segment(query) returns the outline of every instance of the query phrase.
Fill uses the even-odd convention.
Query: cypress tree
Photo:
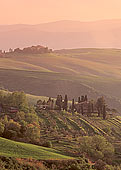
[[[72,113],[74,113],[75,105],[74,99],[72,99],[72,105],[71,109]]]
[[[68,105],[68,99],[67,95],[65,95],[64,104],[64,110],[67,111]]]
[[[83,103],[81,106],[81,110],[82,116],[84,114]]]
[[[89,101],[88,106],[88,116],[91,116],[91,103]]]
[[[106,117],[106,106],[104,104],[103,109],[103,118],[105,121]]]
[[[58,110],[61,110],[62,104],[62,96],[60,95],[58,95],[56,100],[56,104],[58,108]]]
[[[97,105],[98,115],[100,118],[101,114],[103,114],[103,107],[105,104],[105,102],[104,97],[100,97],[101,98],[98,98],[96,105]]]
[[[93,114],[94,110],[94,105],[95,104],[91,103],[91,111]]]
[[[81,103],[81,99],[82,98],[78,97],[78,103]]]
[[[84,101],[88,101],[87,94],[86,96],[85,94]]]
[[[84,96],[81,96],[81,102],[84,102]]]

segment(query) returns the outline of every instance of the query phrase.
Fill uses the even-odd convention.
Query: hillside
[[[97,135],[95,134],[103,135],[109,137],[113,136],[115,139],[120,140],[121,138],[120,132],[121,120],[121,116],[116,116],[110,117],[110,116],[105,120],[101,120],[103,119],[94,114],[92,117],[82,116],[82,115],[77,113],[73,114],[66,112],[48,111],[49,112],[43,111],[38,114],[39,118],[40,116],[41,128],[42,134],[46,136],[46,134],[48,134],[47,136],[52,135],[56,136],[50,130],[50,133],[48,132],[49,126],[51,130],[52,129],[58,132],[62,135],[57,137],[59,137],[60,138],[67,134],[66,133],[70,133],[73,137],[74,134],[78,136],[78,137],[81,135]],[[55,126],[56,123],[56,128]],[[110,129],[109,131],[107,130]],[[65,132],[65,135],[64,133]]]
[[[92,136],[99,135],[104,137],[109,141],[112,143],[115,148],[115,154],[113,159],[120,163],[121,159],[121,153],[120,149],[121,143],[121,136],[120,132],[121,122],[121,116],[116,116],[110,117],[110,116],[105,120],[96,116],[95,113],[92,117],[82,116],[81,114],[77,114],[77,113],[73,114],[65,112],[49,111],[46,112],[42,111],[42,112],[38,114],[41,123],[41,130],[40,132],[42,136],[42,139],[46,141],[47,140],[52,142],[53,146],[56,150],[59,150],[66,154],[71,155],[79,156],[81,155],[80,146],[82,138],[82,136]]]
[[[104,98],[98,98],[97,106],[96,104],[90,105],[93,107],[93,111],[89,110],[89,105],[90,103],[85,95],[83,102],[81,96],[81,103],[79,103],[83,108],[83,112],[76,111],[77,103],[72,105],[76,109],[71,110],[59,105],[63,103],[60,100],[60,95],[58,96],[54,107],[49,106],[52,102],[51,98],[47,102],[43,101],[47,97],[39,96],[27,95],[23,92],[13,92],[13,93],[0,90],[0,136],[3,138],[0,138],[0,161],[4,161],[7,165],[7,161],[11,161],[11,159],[3,157],[7,157],[21,158],[17,161],[22,161],[30,163],[41,163],[36,160],[42,160],[47,166],[53,166],[60,167],[56,169],[61,169],[60,166],[61,165],[70,167],[71,163],[76,164],[73,166],[80,166],[80,170],[82,166],[88,166],[89,170],[93,164],[95,167],[99,160],[104,161],[105,165],[109,164],[117,166],[120,165],[121,157],[121,136],[120,132],[121,124],[121,116],[115,116],[115,110],[110,110],[108,107],[105,111],[106,105]],[[103,107],[103,111],[99,114],[99,109]],[[68,160],[62,163],[63,159]],[[68,103],[68,108],[71,103],[66,102]],[[51,160],[59,160],[56,162]],[[36,105],[33,104],[37,101]],[[98,110],[94,109],[95,106]],[[76,162],[70,161],[72,160]],[[29,159],[22,159],[27,158]],[[35,160],[31,159],[34,158]]]
[[[121,38],[121,19],[117,20],[113,19],[115,20],[106,20],[91,22],[69,21],[60,21],[35,25],[1,25],[0,28],[0,48],[7,50],[11,47],[14,48],[20,47],[29,46],[37,44],[47,45],[51,48],[57,49],[68,48],[77,48],[81,47],[92,48],[121,48],[120,42]]]
[[[76,49],[72,50],[62,50],[56,51],[52,53],[46,54],[17,54],[19,53],[11,54],[6,54],[6,57],[0,57],[0,86],[11,91],[18,90],[23,90],[27,93],[32,94],[38,96],[45,96],[56,97],[59,93],[63,95],[67,93],[71,101],[73,97],[75,98],[82,94],[87,94],[91,98],[96,98],[101,95],[104,95],[106,99],[108,104],[114,108],[121,110],[121,94],[120,90],[121,82],[121,75],[120,71],[121,65],[121,50],[117,49]]]
[[[53,149],[48,148],[35,145],[23,143],[13,141],[6,139],[0,137],[0,155],[9,157],[24,158],[30,158],[30,157],[37,160],[39,159],[40,160],[44,160],[61,159],[75,159],[73,158],[68,156],[62,155],[60,154],[62,153]]]
[[[66,160],[75,159],[72,157],[79,157],[82,155],[81,148],[81,142],[84,136],[100,136],[104,137],[113,144],[115,150],[113,158],[113,161],[119,163],[121,160],[120,145],[121,147],[121,136],[120,132],[121,122],[121,116],[108,116],[106,120],[103,120],[102,117],[98,117],[95,113],[91,117],[83,116],[77,113],[72,114],[65,111],[56,111],[42,111],[37,113],[38,119],[35,119],[39,122],[40,128],[39,134],[40,133],[39,145],[43,146],[34,145],[25,143],[17,142],[6,139],[0,137],[0,154],[1,156],[21,158],[32,158],[38,160],[55,160],[68,159]],[[22,129],[22,121],[30,121],[30,118],[24,117],[19,118],[22,116],[22,112],[19,114],[14,114],[8,113],[6,114],[10,120],[9,119],[8,123],[13,123],[9,128],[8,135],[11,131],[12,134],[17,135],[14,131],[18,131],[23,132],[18,128],[20,128],[17,123],[20,123]],[[34,114],[31,118],[32,119],[30,124],[25,126],[27,127],[25,128],[32,127],[32,123],[36,125]],[[15,140],[20,141],[22,140],[22,136],[18,133],[19,136],[11,136],[11,139]],[[49,148],[43,147],[47,141],[51,141],[53,149]],[[34,139],[34,133],[38,132],[30,131],[33,135],[32,139]],[[27,141],[26,135],[26,136],[23,136],[23,140]],[[1,122],[3,119],[4,114],[1,114]],[[13,120],[15,121],[11,121],[10,116]],[[16,120],[20,120],[16,123],[15,122]],[[10,136],[5,136],[9,138]],[[17,130],[16,128],[17,125]]]

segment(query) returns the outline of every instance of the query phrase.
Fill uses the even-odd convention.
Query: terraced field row
[[[69,134],[71,135],[75,133],[83,136],[84,135],[95,135],[97,134],[105,136],[115,136],[118,140],[120,137],[121,119],[120,119],[121,117],[115,117],[104,120],[102,118],[94,117],[86,117],[81,115],[75,114],[74,115],[66,112],[65,112],[49,111],[51,112],[46,112],[39,115],[43,125],[44,125],[44,129],[46,132],[46,127],[52,127],[50,128],[54,130],[56,129],[58,133],[62,133],[62,137],[64,133],[61,132],[65,132],[65,134]]]
[[[68,121],[72,127],[76,130],[81,132],[86,135],[87,133],[85,129],[81,126],[78,125],[75,121],[70,118],[67,118]]]

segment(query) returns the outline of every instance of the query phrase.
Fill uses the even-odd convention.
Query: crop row
[[[118,122],[114,119],[110,119],[112,120],[107,120],[111,123],[112,123],[113,126],[116,127],[120,128],[121,126],[119,123],[120,122]]]
[[[69,122],[75,129],[80,131],[81,130],[85,135],[86,133],[86,132],[84,128],[79,126],[75,121],[69,118],[66,119],[69,121]]]
[[[92,125],[87,121],[81,118],[79,118],[79,119],[82,124],[90,133],[99,134],[101,133],[105,134],[106,133],[102,130],[96,127],[95,127]]]

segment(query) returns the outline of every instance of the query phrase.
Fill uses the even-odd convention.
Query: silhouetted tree
[[[94,104],[92,102],[91,107],[92,113],[94,113]]]
[[[87,94],[86,96],[85,94],[84,101],[88,101]]]
[[[91,111],[93,114],[94,110],[94,102],[95,101],[91,100]]]
[[[60,95],[58,95],[56,100],[56,104],[58,108],[58,110],[61,110],[62,106],[62,96]]]
[[[101,115],[102,113],[103,115],[103,107],[105,104],[105,102],[104,97],[99,97],[101,98],[98,98],[96,105],[97,106],[98,114],[99,118]]]
[[[78,103],[81,103],[81,99],[82,98],[78,97]]]
[[[85,98],[84,96],[81,96],[81,102],[84,102]]]
[[[75,106],[75,102],[73,98],[72,100],[72,105],[71,110],[73,114],[74,112]]]
[[[63,109],[67,111],[68,105],[68,99],[67,95],[65,95],[64,104],[64,105]]]
[[[81,104],[81,110],[82,116],[84,113],[83,104],[82,106]]]
[[[106,106],[104,104],[103,109],[103,118],[105,121],[106,117]]]
[[[91,103],[89,101],[88,106],[88,114],[86,115],[91,116]]]

